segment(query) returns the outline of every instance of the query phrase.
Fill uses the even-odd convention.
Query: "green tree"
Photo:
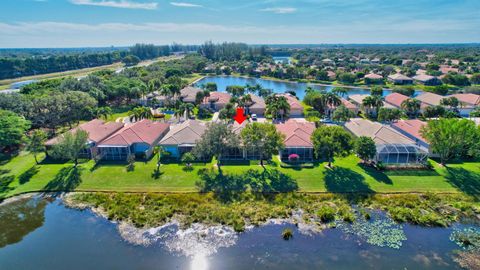
[[[479,131],[474,122],[466,119],[442,118],[441,119],[428,121],[427,125],[422,128],[421,131],[422,136],[429,142],[432,152],[439,155],[441,164],[445,165],[447,161],[456,158],[460,158],[476,152],[478,149],[478,143],[480,139]]]
[[[222,153],[226,152],[230,148],[234,148],[240,146],[239,142],[238,135],[234,133],[231,126],[225,123],[216,123],[212,122],[212,123],[207,124],[207,128],[205,132],[201,138],[196,144],[193,150],[193,154],[197,157],[201,159],[207,159],[213,157],[217,157],[217,166],[221,174],[221,166],[220,162]]]
[[[236,109],[234,105],[234,104],[229,102],[229,103],[226,104],[224,108],[219,111],[219,119],[231,121],[233,121],[233,118],[236,114]]]
[[[214,92],[217,91],[217,84],[213,82],[209,82],[205,84],[204,90],[206,90],[210,92]]]
[[[440,105],[435,105],[437,106],[429,106],[424,109],[423,116],[426,118],[434,118],[441,117],[445,115],[445,109],[444,107]]]
[[[359,158],[366,162],[371,160],[375,157],[376,153],[376,146],[374,140],[369,137],[364,136],[360,136],[355,140],[354,147],[354,151]]]
[[[368,96],[363,99],[362,104],[366,111],[367,115],[368,115],[372,116],[377,114],[379,109],[379,108],[383,106],[383,98],[379,96],[373,95],[375,96]]]
[[[239,97],[245,94],[245,87],[236,85],[230,85],[232,86],[227,86],[226,91],[227,92],[231,94],[231,95],[235,97]]]
[[[449,108],[450,111],[452,111],[456,112],[460,104],[459,100],[455,97],[451,96],[453,97],[447,97],[440,100],[440,104]]]
[[[351,134],[339,126],[321,126],[315,130],[311,137],[314,147],[314,151],[317,158],[325,158],[328,162],[328,167],[331,167],[331,164],[334,160],[334,156],[343,156],[347,155],[352,149],[352,138]]]
[[[133,55],[126,55],[122,60],[123,63],[127,66],[132,66],[136,65],[141,61],[137,56]]]
[[[183,154],[181,158],[181,161],[187,168],[191,168],[192,167],[192,163],[196,160],[196,157],[190,152],[186,152],[188,153]]]
[[[30,122],[26,120],[22,117],[10,111],[0,110],[0,149],[4,149],[7,147],[11,147],[16,146],[22,143],[25,136],[26,131],[30,128]]]
[[[332,115],[332,120],[340,122],[346,122],[350,120],[350,118],[356,117],[355,116],[355,114],[343,105],[341,105],[335,109]]]
[[[343,87],[337,87],[333,88],[331,92],[334,94],[339,95],[337,96],[345,97],[348,93],[347,89]]]
[[[279,132],[277,130],[274,125],[266,123],[259,123],[255,122],[247,125],[241,132],[241,138],[244,146],[247,150],[252,150],[259,154],[261,166],[265,168],[263,162],[265,160],[270,159],[273,154],[280,149],[284,148],[284,142],[285,136]]]
[[[378,96],[382,97],[383,95],[383,88],[379,86],[373,86],[370,91],[370,94],[373,96]]]
[[[60,139],[58,143],[54,145],[51,152],[51,156],[56,159],[67,160],[74,162],[74,167],[76,168],[78,164],[78,160],[81,154],[82,150],[86,149],[88,140],[88,134],[85,130],[78,129],[73,132],[66,132]]]
[[[403,113],[401,110],[394,108],[380,108],[378,112],[378,116],[377,117],[379,122],[391,122],[399,119],[402,117]]]
[[[419,100],[412,98],[408,98],[401,103],[401,107],[406,113],[410,118],[416,118],[419,112],[421,107],[421,103]]]
[[[289,115],[290,111],[290,106],[286,97],[282,96],[274,95],[270,95],[265,101],[267,106],[266,108],[266,112],[272,116],[272,118],[277,119],[279,118],[283,120],[283,119]]]
[[[36,129],[38,130],[33,130],[30,135],[29,138],[27,146],[27,150],[31,152],[33,154],[36,164],[38,164],[37,155],[45,151],[45,144],[47,137],[46,133],[42,130],[40,129]]]
[[[95,109],[94,114],[96,118],[102,118],[106,120],[109,119],[107,118],[113,114],[111,107],[105,106],[103,107],[99,107]]]

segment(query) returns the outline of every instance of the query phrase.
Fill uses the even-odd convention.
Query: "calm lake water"
[[[366,242],[364,238],[348,233],[340,228],[330,229],[311,235],[301,234],[295,226],[287,224],[275,224],[249,229],[245,233],[235,234],[227,230],[218,230],[206,236],[192,236],[192,230],[178,231],[178,228],[165,228],[149,231],[143,235],[156,236],[149,246],[135,245],[124,240],[118,232],[117,225],[97,216],[88,210],[84,211],[65,208],[59,199],[33,198],[0,205],[0,269],[178,269],[424,269],[460,269],[452,259],[452,251],[459,247],[448,239],[454,228],[425,228],[407,225],[399,225],[407,239],[399,249],[375,246]],[[288,227],[294,230],[294,238],[287,242],[281,238],[281,230]]]
[[[263,88],[272,89],[276,93],[284,93],[287,91],[294,91],[296,95],[300,100],[304,97],[307,86],[320,90],[330,91],[336,86],[323,86],[316,84],[300,83],[292,82],[288,82],[269,80],[258,78],[250,78],[231,76],[210,76],[202,79],[195,84],[197,86],[211,82],[217,83],[218,91],[225,91],[226,87],[232,85],[239,85],[244,86],[248,84],[251,85],[260,84]],[[369,94],[371,90],[360,88],[349,88],[347,96],[354,94]],[[392,92],[389,90],[385,90],[384,96]],[[421,92],[418,90],[417,94]]]

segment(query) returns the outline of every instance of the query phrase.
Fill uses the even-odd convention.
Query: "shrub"
[[[288,240],[292,238],[293,236],[293,231],[289,228],[285,229],[282,232],[282,237],[284,240]]]
[[[335,210],[331,207],[327,206],[323,206],[318,210],[317,215],[321,221],[327,223],[327,222],[331,222],[335,220]]]

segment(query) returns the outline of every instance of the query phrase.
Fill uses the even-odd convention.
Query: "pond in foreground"
[[[142,235],[147,238],[150,245],[145,246],[133,244],[120,236],[118,226],[88,210],[81,211],[65,207],[59,199],[32,198],[19,200],[0,205],[0,269],[178,269],[373,269],[458,269],[459,267],[452,259],[453,251],[459,247],[448,239],[454,228],[425,228],[408,225],[399,226],[408,240],[402,242],[402,246],[398,249],[377,246],[369,244],[362,238],[346,232],[340,228],[327,229],[320,233],[309,235],[303,234],[292,224],[272,224],[250,229],[239,235],[227,229],[209,228],[202,237],[192,233],[195,229],[179,230],[173,226],[148,231]],[[287,227],[293,229],[294,235],[293,239],[286,241],[281,238],[281,231]]]
[[[291,82],[270,80],[258,78],[251,78],[231,76],[208,76],[198,81],[195,85],[198,86],[211,82],[216,83],[218,90],[224,92],[227,86],[233,85],[237,85],[244,86],[248,84],[251,85],[260,84],[264,88],[268,89],[272,89],[276,93],[284,93],[287,91],[294,91],[299,99],[303,99],[305,93],[305,89],[309,86],[315,89],[320,90],[330,91],[336,86],[325,86],[316,84],[302,83]],[[370,94],[370,90],[362,88],[349,88],[347,95],[360,94]],[[389,90],[385,90],[384,96],[392,92]],[[422,91],[417,91],[416,94],[420,93]]]

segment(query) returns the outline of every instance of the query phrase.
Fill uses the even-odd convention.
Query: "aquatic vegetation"
[[[282,238],[285,240],[290,240],[293,236],[293,231],[289,228],[287,228],[283,230],[282,233]]]
[[[450,236],[450,240],[454,242],[463,249],[466,250],[479,250],[480,248],[480,230],[479,228],[475,228],[469,227],[471,228],[466,228],[462,230],[454,230]]]

